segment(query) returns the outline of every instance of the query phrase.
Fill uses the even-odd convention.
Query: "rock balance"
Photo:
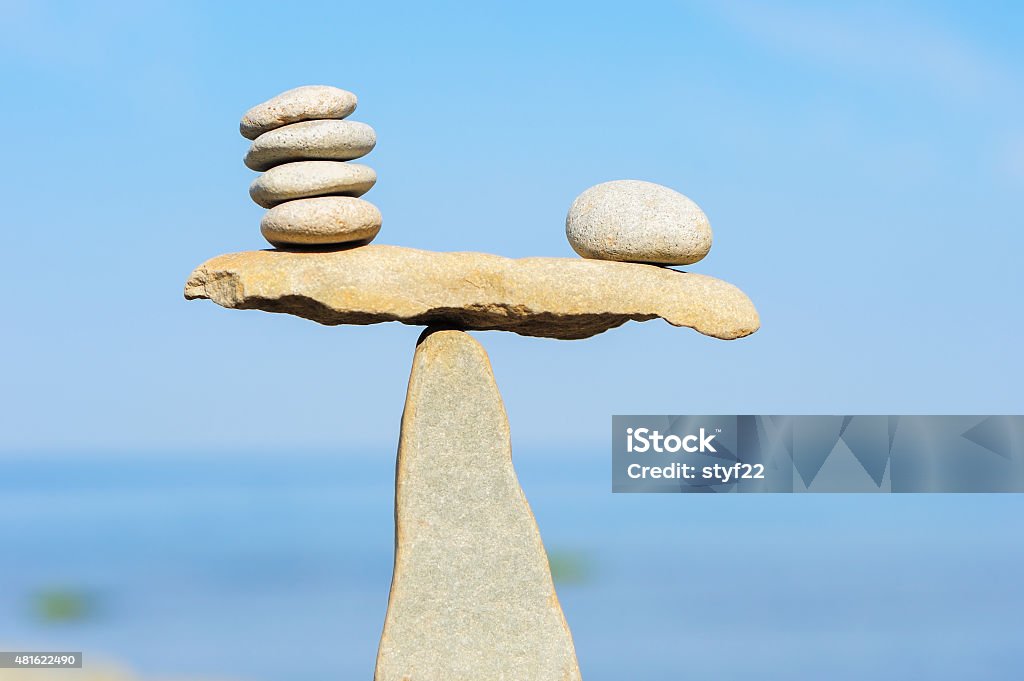
[[[719,339],[737,339],[757,331],[760,319],[752,303],[738,288],[712,277],[643,263],[690,264],[705,256],[712,241],[707,219],[691,200],[665,187],[634,181],[611,182],[587,190],[571,205],[565,233],[582,259],[540,257],[516,259],[477,253],[442,253],[374,244],[298,253],[292,245],[348,245],[373,238],[381,221],[362,209],[342,208],[337,202],[364,202],[357,198],[374,184],[373,170],[345,162],[372,149],[372,130],[336,127],[355,109],[356,97],[340,89],[317,86],[289,91],[249,111],[242,120],[241,133],[254,141],[246,165],[268,171],[253,183],[252,197],[270,210],[262,225],[269,241],[289,249],[222,254],[197,267],[185,286],[186,299],[207,298],[225,307],[292,314],[326,324],[371,324],[391,321],[428,326],[417,342],[402,421],[396,469],[394,574],[374,677],[376,681],[580,680],[572,639],[556,595],[540,533],[513,468],[507,416],[485,350],[466,330],[505,330],[522,335],[567,339],[584,339],[631,321],[661,319]],[[333,126],[313,132],[310,123]]]
[[[305,86],[290,90],[250,109],[241,120],[240,133],[253,141],[245,158],[246,167],[263,172],[250,186],[250,195],[257,204],[269,209],[261,222],[261,233],[274,246],[328,246],[370,242],[380,230],[382,218],[376,206],[359,198],[374,186],[377,173],[368,166],[348,162],[368,154],[376,144],[375,130],[365,124],[344,119],[356,109],[357,97],[351,93],[331,86]]]

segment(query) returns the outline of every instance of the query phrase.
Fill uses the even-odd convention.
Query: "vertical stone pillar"
[[[553,586],[547,556],[534,518],[512,467],[509,424],[487,355],[481,345],[464,331],[430,329],[423,333],[416,348],[402,422],[396,476],[396,554],[390,598],[376,665],[375,681],[570,681],[580,679],[573,643]]]

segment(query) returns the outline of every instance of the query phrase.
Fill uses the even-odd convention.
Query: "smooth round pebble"
[[[321,119],[342,119],[350,115],[357,107],[357,98],[355,94],[335,87],[322,85],[311,85],[298,87],[287,91],[249,109],[242,118],[240,124],[240,133],[248,139],[254,139],[266,132],[296,122]]]
[[[382,215],[375,205],[358,198],[330,196],[295,200],[280,204],[267,212],[261,222],[261,233],[273,246],[306,246],[329,245],[371,241],[379,231],[382,223]]]
[[[700,208],[689,198],[665,186],[639,180],[619,180],[596,185],[581,193],[572,204],[566,220],[566,235],[573,249],[584,258],[672,265],[692,264],[702,259],[709,251],[712,244],[712,232],[708,219]]]
[[[281,203],[301,198],[335,195],[360,197],[372,188],[377,178],[375,170],[363,164],[332,161],[300,161],[277,166],[258,176],[249,189],[250,196],[260,206],[270,208]]]
[[[286,162],[306,160],[329,160],[344,161],[362,157],[372,150],[376,141],[376,135],[372,127],[363,123],[344,120],[314,120],[295,123],[281,127],[263,134],[253,141],[244,160],[245,166],[257,171],[264,171]]]

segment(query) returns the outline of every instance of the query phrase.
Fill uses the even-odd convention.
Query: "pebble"
[[[566,235],[572,248],[584,258],[670,265],[692,264],[702,259],[711,250],[712,232],[708,219],[701,209],[689,198],[665,186],[637,180],[618,180],[597,185],[586,190],[575,199],[566,218]]]
[[[342,119],[350,115],[357,107],[357,98],[355,94],[332,86],[312,85],[291,89],[249,109],[242,118],[240,124],[240,133],[248,139],[254,139],[266,132],[295,122],[319,119]]]
[[[261,233],[274,246],[317,246],[343,244],[355,242],[370,243],[380,230],[382,218],[376,206],[359,198],[336,196],[329,196],[288,201],[272,208],[265,214],[261,222]]]
[[[376,172],[368,166],[362,164],[331,161],[299,161],[276,166],[255,179],[249,189],[250,196],[260,206],[270,208],[287,201],[303,198],[331,195],[360,197],[372,188],[377,179]]]
[[[252,143],[243,163],[252,170],[263,171],[286,162],[306,160],[329,160],[342,161],[355,159],[364,156],[372,150],[376,142],[376,136],[372,127],[363,123],[344,120],[313,120],[290,124],[262,134]]]

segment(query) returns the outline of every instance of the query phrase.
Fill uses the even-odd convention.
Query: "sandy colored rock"
[[[331,195],[360,196],[373,187],[377,179],[376,172],[368,166],[362,164],[331,161],[300,161],[277,166],[258,176],[249,189],[250,196],[259,205],[269,208],[284,202],[302,198]]]
[[[382,217],[376,206],[364,200],[352,197],[338,197],[333,196],[294,200],[280,204],[268,211],[261,221],[261,233],[274,246],[298,245],[303,246],[318,246],[342,244],[354,242],[366,243],[373,239],[380,230]]]
[[[292,124],[269,131],[254,140],[244,160],[245,165],[253,170],[264,171],[282,163],[307,160],[324,160],[345,161],[362,157],[372,150],[377,140],[373,128],[361,122],[344,120],[311,120]]]
[[[288,124],[307,120],[326,119],[342,119],[350,115],[357,107],[357,98],[355,94],[335,87],[322,85],[311,85],[298,87],[287,91],[249,109],[242,118],[240,124],[240,132],[245,138],[254,139],[264,133]]]
[[[395,246],[371,245],[330,252],[291,252],[255,251],[217,256],[197,268],[186,283],[185,298],[209,298],[223,307],[289,313],[325,324],[368,324],[391,321],[420,325],[448,323],[466,329],[494,329],[512,331],[524,335],[568,339],[586,338],[631,321],[644,321],[660,317],[674,325],[690,327],[703,334],[729,340],[748,335],[759,329],[758,313],[741,290],[713,277],[648,265],[568,258],[535,258],[511,259],[488,254],[461,252],[433,252]]]
[[[402,422],[396,477],[396,552],[390,599],[376,664],[375,681],[473,681],[506,679],[520,681],[572,681],[580,679],[573,643],[554,589],[546,553],[535,521],[512,466],[509,425],[486,352],[472,337],[461,331],[427,329],[415,352]]]
[[[566,218],[566,235],[572,248],[585,258],[631,262],[684,265],[700,261],[709,251],[712,244],[712,231],[706,215],[692,200],[676,191],[658,184],[635,180],[620,180],[597,185],[588,189],[575,199]]]

